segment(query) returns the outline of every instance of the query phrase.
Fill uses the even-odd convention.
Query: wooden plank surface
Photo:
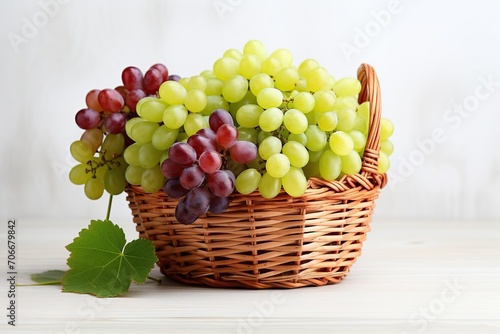
[[[17,325],[15,329],[8,325],[4,315],[0,328],[0,333],[252,333],[393,333],[397,334],[422,333],[500,333],[500,225],[496,222],[384,221],[375,217],[362,254],[345,280],[337,285],[289,290],[258,290],[222,289],[187,286],[164,279],[161,285],[151,281],[143,285],[133,285],[129,293],[119,298],[101,299],[86,295],[62,293],[59,286],[17,287]],[[51,269],[66,269],[65,263],[68,253],[64,248],[87,223],[71,221],[20,221],[18,252],[19,283],[29,283],[29,274]],[[0,288],[0,305],[5,311],[7,286],[4,279]],[[136,237],[132,224],[125,227],[128,239]],[[3,268],[6,250],[0,249]],[[1,234],[1,246],[5,249],[5,234]],[[156,268],[151,276],[162,277]]]

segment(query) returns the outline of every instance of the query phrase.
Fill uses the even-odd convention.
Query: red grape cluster
[[[161,168],[167,180],[164,186],[165,193],[172,198],[181,198],[176,208],[175,214],[177,221],[183,224],[191,224],[207,212],[216,213],[223,213],[229,207],[229,196],[233,193],[235,185],[235,176],[233,172],[226,168],[226,163],[230,159],[237,163],[244,164],[248,163],[255,159],[258,153],[256,145],[247,141],[238,141],[238,131],[234,125],[233,119],[230,113],[222,109],[217,109],[209,115],[209,128],[204,128],[188,138],[186,142],[177,142],[170,147],[168,158],[163,161]]]
[[[103,125],[103,131],[109,133],[114,134],[123,133],[127,119],[126,112],[135,112],[138,101],[147,96],[152,96],[156,94],[161,84],[168,80],[176,80],[177,76],[169,76],[169,71],[165,65],[159,63],[150,67],[144,75],[139,68],[132,66],[125,68],[122,72],[122,79],[123,85],[117,87],[113,89],[107,88],[102,90],[96,89],[90,91],[86,96],[86,101],[87,107],[79,111],[75,116],[76,124],[82,129],[87,130],[95,128]]]

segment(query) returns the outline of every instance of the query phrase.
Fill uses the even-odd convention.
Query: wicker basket
[[[167,197],[163,191],[152,194],[145,193],[140,187],[129,186],[127,199],[141,237],[148,238],[154,242],[162,274],[187,284],[200,284],[217,287],[272,288],[295,288],[309,286],[320,286],[339,282],[346,276],[351,266],[361,253],[362,244],[366,237],[376,200],[382,187],[387,183],[387,177],[377,172],[381,107],[379,84],[375,71],[370,65],[362,64],[357,71],[362,87],[358,102],[370,101],[370,128],[360,174],[345,176],[339,181],[330,182],[319,179],[310,179],[306,193],[301,197],[293,198],[282,192],[274,199],[265,199],[256,192],[248,195],[233,194],[229,209],[222,214],[209,214],[190,225],[183,225],[176,222],[174,215],[175,207],[178,201]]]

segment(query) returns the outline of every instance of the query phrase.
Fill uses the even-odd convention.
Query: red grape
[[[220,127],[225,124],[235,125],[232,117],[230,113],[227,111],[223,109],[216,109],[210,114],[209,119],[209,125],[211,129],[215,132],[217,132]]]
[[[245,141],[238,141],[229,149],[231,158],[235,161],[239,163],[244,164],[248,163],[252,161],[256,158],[258,153],[257,146],[251,142]]]
[[[215,195],[219,197],[228,197],[234,190],[234,182],[231,178],[229,174],[224,170],[219,170],[214,173],[208,175],[208,186],[211,192]]]
[[[179,178],[171,178],[166,181],[166,182],[163,189],[168,196],[172,198],[180,198],[186,195],[189,191],[189,190],[184,188],[180,183],[180,182]]]
[[[159,87],[163,81],[162,73],[158,70],[154,68],[150,68],[145,74],[143,79],[143,83],[144,91],[149,94],[154,94],[158,91]]]
[[[198,130],[196,134],[200,135],[209,139],[213,142],[214,145],[217,145],[217,140],[216,133],[212,130],[209,128],[203,128],[199,130]]]
[[[98,101],[101,106],[105,111],[112,112],[116,112],[121,111],[124,105],[124,100],[121,94],[117,90],[107,88],[101,91],[98,96]]]
[[[104,125],[107,132],[113,134],[117,134],[123,132],[125,127],[126,121],[126,120],[125,116],[121,113],[112,113],[107,116],[104,121]]]
[[[202,188],[196,188],[191,190],[186,196],[186,207],[192,212],[199,216],[205,214],[208,210],[210,206],[210,198],[211,200],[210,192],[206,188],[200,187]]]
[[[189,210],[186,205],[186,197],[183,197],[178,203],[175,210],[175,214],[176,220],[180,223],[185,225],[194,223],[199,217],[197,214]]]
[[[100,90],[98,89],[94,89],[90,91],[89,91],[86,96],[86,104],[88,108],[95,110],[99,112],[104,111],[98,101],[98,96],[100,92]]]
[[[162,75],[162,82],[167,81],[169,77],[169,73],[168,69],[164,64],[158,63],[151,66],[151,68],[153,68],[159,71]]]
[[[222,164],[222,159],[220,153],[214,150],[209,150],[211,151],[206,151],[201,154],[199,158],[199,164],[202,169],[205,173],[210,174],[215,172],[220,169],[220,168]]]
[[[186,167],[193,165],[196,161],[197,155],[195,149],[188,144],[183,142],[176,142],[170,147],[169,152],[169,158],[181,166]]]
[[[130,91],[137,89],[142,89],[143,87],[143,75],[140,69],[136,67],[132,66],[129,66],[122,71],[122,81],[125,87]]]
[[[215,214],[219,214],[225,212],[229,206],[229,198],[227,197],[223,197],[213,196],[211,199],[210,204],[209,211]]]
[[[227,149],[231,147],[236,143],[238,136],[238,132],[236,128],[234,125],[228,124],[222,124],[224,125],[220,126],[216,133],[217,139],[218,144],[222,147]]]
[[[189,189],[193,189],[199,187],[203,182],[205,178],[205,174],[199,165],[194,165],[189,167],[188,167],[183,170],[179,178],[181,184],[184,188]]]
[[[215,151],[217,148],[215,144],[209,139],[203,136],[196,134],[190,136],[187,140],[187,144],[194,148],[196,152],[198,157],[204,152],[207,151],[211,151],[209,150]]]
[[[136,110],[136,106],[139,100],[145,97],[146,97],[146,93],[141,89],[133,89],[135,90],[131,90],[125,99],[126,105],[128,106],[130,110],[134,111]]]
[[[79,111],[78,111],[75,117],[75,121],[78,126],[83,129],[92,129],[98,127],[101,122],[101,114],[93,109],[86,108]]]
[[[174,74],[173,75],[169,75],[167,80],[170,81],[177,81],[177,82],[182,78],[178,75]]]
[[[184,169],[184,167],[180,165],[175,162],[170,158],[166,158],[163,162],[161,166],[161,169],[165,177],[169,179],[172,178],[176,178],[180,177],[181,174]]]

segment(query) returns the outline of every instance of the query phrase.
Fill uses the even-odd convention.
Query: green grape
[[[383,174],[387,172],[389,170],[390,166],[390,162],[389,158],[386,153],[385,154],[382,150],[379,155],[378,164],[378,173]]]
[[[336,96],[354,96],[358,95],[361,90],[361,85],[360,81],[356,78],[349,77],[345,77],[338,80],[333,84],[332,89],[335,92]]]
[[[150,143],[145,143],[147,144],[143,144],[139,150],[138,155],[139,165],[144,168],[147,169],[151,168],[158,164],[160,159],[161,155],[162,152],[154,148],[154,146]]]
[[[236,120],[240,126],[251,128],[257,127],[259,124],[259,119],[262,113],[263,113],[263,109],[259,106],[254,104],[247,104],[240,107],[236,113]]]
[[[281,153],[277,153],[269,157],[266,162],[266,171],[272,176],[276,178],[280,178],[284,176],[289,171],[290,167],[290,161],[287,156]]]
[[[353,151],[349,152],[349,154],[342,156],[340,156],[342,165],[341,170],[344,174],[351,175],[358,173],[359,173],[360,170],[362,165],[362,160],[360,156],[357,152],[353,150]]]
[[[254,96],[251,91],[247,91],[247,92],[244,98],[238,102],[230,104],[228,109],[224,110],[229,110],[233,117],[233,120],[236,120],[236,114],[239,108],[243,106],[248,104],[257,105],[255,94]]]
[[[222,95],[222,88],[224,83],[225,82],[217,78],[208,78],[206,81],[207,88],[206,86],[205,92],[207,96],[213,95],[218,96],[218,95]]]
[[[97,178],[89,178],[85,184],[84,188],[84,192],[87,197],[92,200],[96,200],[100,198],[102,195],[104,191],[104,185],[101,179]]]
[[[179,129],[171,129],[164,125],[161,125],[154,133],[152,137],[151,142],[155,149],[162,151],[168,149],[175,141],[179,133]],[[196,113],[192,115],[197,115]],[[124,151],[126,152],[128,148]],[[187,124],[187,119],[186,122]]]
[[[144,144],[150,142],[151,142],[153,135],[155,132],[159,127],[158,123],[154,122],[147,121],[145,122],[140,122],[133,126],[131,130],[130,137],[132,139],[137,143]]]
[[[305,132],[308,126],[308,120],[304,113],[296,109],[290,109],[285,112],[283,120],[285,127],[292,133],[298,134]]]
[[[238,102],[244,98],[248,90],[248,80],[243,77],[244,76],[239,75],[235,75],[230,79],[225,82],[222,88],[222,94],[225,100],[231,103]]]
[[[219,109],[229,110],[229,104],[222,96],[218,95],[208,95],[207,98],[207,104],[205,108],[201,113],[201,114],[205,116],[209,116],[214,110]]]
[[[101,161],[100,162],[100,158],[96,158],[94,159],[93,160],[93,164],[94,166],[98,166],[100,167],[95,167],[95,177],[102,180],[109,169],[107,165],[100,165]]]
[[[392,122],[389,119],[385,118],[381,118],[380,123],[380,140],[382,141],[386,140],[391,137],[394,131],[394,126]]]
[[[307,137],[305,133],[296,134],[290,133],[287,139],[289,140],[287,141],[294,141],[299,143],[303,145],[304,147],[307,143]]]
[[[332,181],[336,179],[340,174],[342,165],[340,157],[331,150],[325,150],[321,156],[319,162],[319,170],[321,178],[322,178],[328,181]]]
[[[268,55],[265,45],[261,42],[257,40],[249,40],[244,46],[243,51],[243,55],[251,54],[255,54],[256,55],[262,60],[267,59]]]
[[[307,85],[310,91],[312,92],[316,92],[325,89],[327,89],[330,78],[330,76],[326,70],[322,67],[316,67],[312,69],[311,69],[306,77]]]
[[[92,174],[89,169],[89,166],[86,164],[77,164],[70,170],[69,174],[69,178],[72,183],[76,185],[82,185],[86,183],[92,176]]]
[[[136,111],[139,116],[141,116],[142,106],[142,105],[148,101],[154,100],[158,99],[156,97],[152,96],[148,96],[139,100],[136,105]]]
[[[216,78],[216,77],[212,70],[208,69],[209,70],[202,70],[204,71],[200,72],[200,76],[201,76],[207,80],[212,78]]]
[[[282,153],[288,157],[292,166],[300,168],[304,167],[308,163],[309,159],[309,155],[308,151],[305,146],[297,142],[293,141],[289,141],[282,147]]]
[[[133,143],[126,148],[124,152],[124,158],[128,165],[133,166],[138,166],[140,165],[138,157],[139,155],[139,151],[142,145],[142,144],[137,143]]]
[[[319,178],[321,177],[319,169],[319,161],[314,162],[310,161],[309,162],[306,166],[305,166],[302,168],[305,176],[306,176],[307,179],[314,177]]]
[[[142,175],[145,169],[139,166],[128,166],[125,173],[125,177],[126,181],[132,185],[138,186],[141,184],[142,180]]]
[[[165,159],[167,159],[169,155],[168,154],[168,150],[164,150],[166,151],[162,151],[162,153],[160,159],[159,165],[161,166],[161,165]]]
[[[357,113],[358,115],[368,120],[370,119],[370,108],[369,101],[366,101],[359,105],[358,104]]]
[[[293,67],[287,67],[283,68],[276,73],[274,77],[275,87],[282,91],[289,91],[294,90],[299,80],[299,74],[297,69]]]
[[[283,67],[287,67],[292,66],[293,58],[292,54],[289,50],[284,48],[281,48],[274,51],[273,51],[269,57],[278,58],[281,63]]]
[[[187,141],[188,137],[188,135],[184,132],[179,132],[179,133],[176,140],[178,142],[183,142]]]
[[[269,173],[265,172],[262,176],[259,183],[258,189],[261,196],[267,199],[270,199],[275,197],[280,193],[281,187],[281,178],[276,178],[272,177]]]
[[[200,114],[194,113],[189,113],[185,121],[184,128],[184,129],[187,135],[190,136],[194,134],[201,129],[204,128],[208,127],[208,124],[205,118]]]
[[[131,131],[133,127],[137,124],[141,122],[146,122],[148,121],[140,117],[134,117],[128,120],[127,121],[125,127],[126,133],[130,138],[131,136]]]
[[[92,160],[94,153],[88,143],[81,140],[78,140],[73,142],[70,146],[70,152],[73,158],[79,162],[81,163],[85,163],[90,160]]]
[[[346,133],[342,131],[336,131],[330,135],[329,142],[330,149],[335,153],[340,156],[346,155],[353,151],[354,147],[354,143],[352,138]]]
[[[168,107],[165,111],[163,115],[163,121],[166,126],[171,129],[176,129],[180,128],[184,124],[188,114],[186,107],[182,105],[173,105]]]
[[[359,105],[356,98],[354,97],[337,97],[336,99],[335,106],[335,110],[339,110],[348,109],[357,110],[359,106]]]
[[[88,144],[92,151],[95,153],[102,143],[103,139],[103,133],[101,129],[99,128],[95,128],[93,129],[85,130],[80,139],[82,141]]]
[[[299,92],[298,94],[293,97],[293,108],[297,109],[306,114],[310,112],[314,109],[315,105],[315,99],[313,95],[309,92]]]
[[[319,114],[318,118],[317,123],[320,129],[326,132],[330,132],[336,129],[338,122],[338,118],[337,114],[333,111],[330,111]]]
[[[369,127],[367,119],[362,116],[358,114],[356,117],[356,119],[353,127],[352,130],[358,131],[362,133],[366,138],[368,134]]]
[[[251,193],[257,189],[261,178],[261,174],[257,170],[253,168],[249,168],[242,171],[236,178],[235,183],[235,187],[238,192],[245,195]]]
[[[366,144],[366,137],[361,132],[354,130],[353,130],[348,133],[351,137],[353,141],[354,145],[354,147],[353,147],[356,152],[361,152],[364,148]]]
[[[104,187],[107,192],[112,195],[117,195],[121,193],[125,190],[126,185],[126,181],[124,173],[118,168],[112,168],[106,172],[105,177],[104,175],[103,181]]]
[[[108,134],[105,138],[101,147],[101,149],[105,152],[104,157],[108,160],[109,160],[116,156],[120,155],[124,152],[125,146],[125,140],[122,134]]]
[[[138,103],[136,108],[138,115],[148,121],[157,123],[162,121],[164,110],[168,107],[167,103],[160,99],[156,98],[147,98],[149,97],[142,99],[141,98],[140,102],[145,101],[142,103]]]
[[[253,168],[257,170],[265,170],[265,161],[262,159],[257,154],[257,157],[253,160],[250,162],[244,165],[238,163],[234,163],[236,164],[243,167],[243,171],[244,170],[248,167],[249,168]],[[241,169],[240,173],[242,171]],[[236,173],[235,176],[237,176]]]
[[[246,79],[250,79],[255,75],[259,73],[260,73],[261,67],[261,62],[260,58],[256,55],[252,54],[247,54],[242,57],[239,64],[239,74],[246,78]]]
[[[188,92],[192,90],[200,90],[203,92],[206,90],[207,86],[207,82],[206,78],[201,75],[196,75],[198,76],[193,76],[190,78],[186,88]]]
[[[233,58],[228,57],[224,56],[216,60],[213,65],[213,72],[217,78],[223,81],[227,81],[237,75],[239,70],[239,61]]]
[[[380,142],[380,150],[386,154],[388,156],[392,155],[392,154],[394,150],[394,146],[392,142],[389,140],[387,139]]]
[[[165,179],[159,165],[155,166],[155,167],[144,170],[142,176],[141,182],[141,186],[144,190],[144,191],[148,193],[152,193],[156,192],[163,187]]]
[[[115,166],[117,168],[124,174],[128,166],[128,165],[125,160],[123,156],[121,156],[117,158],[115,162],[119,165]]]
[[[187,93],[187,87],[189,83],[190,78],[186,77],[182,78],[178,81],[179,85],[180,83],[186,90]]]
[[[309,89],[307,85],[307,81],[303,78],[300,78],[296,86],[296,90],[299,92],[305,92],[310,93]]]
[[[283,113],[280,109],[276,108],[270,108],[263,111],[259,118],[259,123],[258,125],[263,131],[270,132],[277,130],[282,125],[283,121]]]
[[[223,57],[226,57],[231,58],[238,61],[238,62],[242,59],[243,55],[239,50],[232,48],[234,49],[229,49],[224,52]]]
[[[191,89],[193,90],[189,90],[185,98],[184,103],[185,107],[190,111],[194,113],[200,112],[203,111],[206,106],[207,106],[208,102],[207,96],[204,91],[197,89]],[[162,116],[163,118],[163,114],[162,112]]]
[[[256,97],[258,105],[265,109],[274,108],[276,108],[280,106],[283,102],[283,94],[279,89],[275,88],[268,87],[261,90],[259,92]]]
[[[321,113],[334,110],[335,105],[336,97],[334,93],[332,91],[328,90],[321,90],[316,92],[315,92],[313,96],[315,101],[314,107],[314,111]]]
[[[258,136],[258,145],[259,145],[268,137],[272,136],[272,133],[264,131],[259,131]]]
[[[170,80],[163,82],[160,86],[158,92],[161,99],[170,105],[182,105],[187,94],[186,88],[180,83],[175,81]]]
[[[269,136],[262,141],[258,147],[258,151],[259,155],[262,159],[267,160],[272,156],[276,154],[281,152],[282,148],[282,145],[281,140],[274,136]]]
[[[306,148],[311,151],[320,151],[326,146],[327,142],[327,136],[325,132],[326,131],[321,130],[317,125],[309,125],[306,131],[305,130],[305,134],[307,138]]]
[[[307,59],[303,61],[302,61],[298,68],[299,75],[304,78],[307,78],[312,69],[319,67],[319,63],[316,60],[312,59]]]
[[[293,197],[297,197],[301,196],[306,192],[307,188],[307,179],[304,174],[301,168],[294,167],[292,166],[288,172],[282,178],[282,185],[284,189],[287,194]]]
[[[273,88],[274,86],[274,82],[270,75],[264,73],[260,73],[255,75],[250,79],[249,87],[253,95],[257,96],[260,91],[265,88]]]
[[[308,125],[317,125],[319,117],[319,114],[316,112],[310,112],[306,114],[305,114],[307,118],[308,122]]]
[[[253,128],[249,128],[243,127],[239,126],[241,127],[238,127],[238,140],[243,141],[248,141],[257,144],[258,138],[258,133],[257,129]]]
[[[328,147],[326,147],[321,150],[317,151],[309,151],[309,162],[313,162],[315,163],[320,161],[321,156],[325,150],[330,150],[330,148]]]
[[[268,57],[262,62],[261,67],[261,72],[274,77],[278,71],[282,69],[283,66],[280,60],[276,57]]]
[[[342,131],[347,132],[353,129],[353,128],[355,124],[357,115],[355,111],[352,109],[341,109],[336,111],[338,119],[338,123],[336,129]]]

